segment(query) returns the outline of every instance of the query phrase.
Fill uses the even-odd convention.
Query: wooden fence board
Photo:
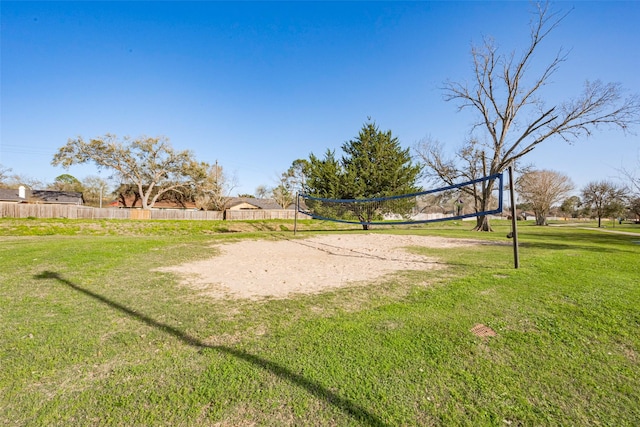
[[[156,209],[151,210],[108,208],[94,208],[85,206],[48,204],[30,204],[0,203],[0,217],[15,218],[59,218],[82,219],[125,219],[146,220],[151,219],[166,220],[259,220],[280,219],[293,220],[295,216],[295,210],[241,210],[211,211]],[[300,219],[308,219],[306,215],[298,214]]]
[[[250,210],[227,210],[225,213],[226,220],[259,220],[280,219],[295,220],[296,211],[290,209],[284,210],[270,210],[252,209]],[[306,215],[298,213],[298,219],[305,219],[310,218]]]

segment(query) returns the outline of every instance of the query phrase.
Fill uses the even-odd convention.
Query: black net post
[[[515,194],[513,176],[513,165],[508,166],[509,180],[509,186],[511,202],[512,232],[513,243],[514,259],[514,268],[517,269],[519,268],[519,262],[518,239],[517,226],[516,207]]]
[[[296,192],[296,203],[294,219],[294,235],[296,234],[297,230],[297,224],[298,214],[300,206],[300,196],[298,192]]]

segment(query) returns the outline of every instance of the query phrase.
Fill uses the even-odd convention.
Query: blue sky
[[[442,85],[446,80],[461,81],[472,79],[470,47],[490,35],[507,52],[527,43],[530,2],[76,2],[1,2],[1,69],[0,164],[16,173],[49,182],[65,172],[80,178],[99,174],[93,165],[75,166],[67,170],[49,165],[54,153],[70,138],[99,136],[109,132],[119,136],[166,135],[176,149],[191,149],[200,161],[217,162],[238,180],[234,193],[253,193],[258,185],[274,186],[277,175],[286,170],[293,160],[335,149],[356,135],[369,116],[384,130],[390,129],[406,148],[427,136],[440,140],[452,151],[466,139],[473,117],[443,99]],[[562,47],[571,53],[543,94],[549,104],[577,96],[585,79],[619,82],[630,92],[640,92],[640,2],[566,2],[553,3],[556,10],[572,11],[537,54],[541,64]],[[592,180],[616,178],[620,167],[637,167],[640,148],[640,136],[604,130],[571,145],[556,139],[546,141],[525,158],[525,163],[567,173],[579,187]]]

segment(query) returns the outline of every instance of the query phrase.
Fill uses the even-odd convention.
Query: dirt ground
[[[370,234],[337,234],[317,236],[311,238],[273,241],[269,240],[250,240],[216,246],[221,253],[207,260],[162,268],[161,271],[177,274],[185,285],[200,291],[205,295],[220,298],[240,298],[259,299],[267,297],[284,298],[297,293],[317,293],[327,289],[370,282],[392,272],[402,270],[428,270],[443,267],[434,259],[410,253],[405,248],[413,246],[424,246],[434,248],[457,247],[479,244],[475,241],[425,236]]]

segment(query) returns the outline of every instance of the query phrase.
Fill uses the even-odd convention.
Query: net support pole
[[[509,180],[509,187],[511,203],[512,230],[513,245],[514,257],[514,268],[517,269],[519,268],[519,260],[518,239],[517,224],[516,209],[515,194],[513,176],[513,164],[508,166]]]
[[[294,219],[294,235],[296,234],[297,230],[297,223],[299,208],[300,204],[299,199],[300,201],[299,195],[300,194],[296,192],[296,201]]]

